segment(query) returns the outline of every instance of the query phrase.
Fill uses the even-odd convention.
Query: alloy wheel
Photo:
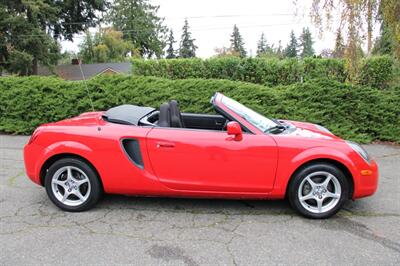
[[[314,172],[306,176],[302,181],[298,189],[298,198],[300,203],[304,208],[310,212],[314,213],[319,214],[327,212],[331,210],[337,205],[340,200],[342,191],[340,183],[337,177],[329,172],[323,171],[317,171],[319,172]]]
[[[56,199],[62,203],[68,206],[78,206],[86,202],[89,197],[91,190],[91,186],[90,181],[87,175],[80,169],[74,166],[64,166],[57,170],[52,177],[51,182],[51,186],[52,192]]]

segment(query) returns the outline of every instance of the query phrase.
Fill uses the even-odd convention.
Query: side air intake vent
[[[143,169],[144,167],[143,161],[138,140],[134,139],[123,139],[122,142],[122,146],[125,152],[131,161],[137,166]]]

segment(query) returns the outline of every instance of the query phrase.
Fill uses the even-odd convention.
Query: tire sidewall
[[[330,164],[322,163],[318,163],[307,166],[301,169],[295,174],[290,183],[288,193],[289,193],[288,197],[291,205],[295,209],[302,215],[308,218],[321,219],[329,218],[337,213],[342,207],[346,201],[349,197],[349,183],[346,177],[342,171],[335,166]],[[309,211],[302,206],[298,197],[298,190],[301,183],[308,175],[314,172],[318,172],[319,171],[324,171],[330,173],[335,176],[338,180],[340,184],[341,188],[341,196],[338,202],[335,207],[328,211],[323,213],[313,213]]]
[[[45,179],[45,186],[47,194],[51,201],[58,207],[63,210],[73,212],[77,212],[86,210],[92,208],[99,199],[101,195],[102,191],[100,183],[97,174],[92,167],[82,160],[73,158],[65,158],[59,160],[52,164],[46,174]],[[73,166],[78,168],[84,172],[87,176],[89,180],[91,188],[89,197],[83,204],[76,206],[69,206],[61,202],[57,199],[53,193],[51,183],[53,176],[59,168],[66,166]]]

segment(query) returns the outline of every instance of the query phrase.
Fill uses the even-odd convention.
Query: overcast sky
[[[301,4],[296,8],[293,3],[293,0],[151,0],[152,3],[160,6],[159,12],[159,16],[165,17],[165,23],[168,27],[173,29],[176,40],[180,41],[181,30],[185,18],[187,18],[194,38],[196,39],[195,43],[198,47],[197,56],[206,58],[215,54],[214,48],[224,46],[229,48],[229,40],[233,29],[233,25],[237,24],[245,42],[246,49],[250,55],[255,55],[256,51],[256,46],[262,32],[264,32],[269,43],[274,43],[276,47],[280,39],[284,48],[289,40],[290,31],[293,29],[298,37],[303,27],[309,27],[313,35],[315,43],[314,47],[318,53],[325,48],[333,48],[334,38],[333,34],[326,34],[320,39],[317,31],[312,25],[309,18],[309,8],[310,0],[297,0]],[[78,45],[82,39],[82,35],[77,35],[73,43],[69,42],[62,42],[63,50],[78,51]],[[177,41],[175,49],[180,45]]]

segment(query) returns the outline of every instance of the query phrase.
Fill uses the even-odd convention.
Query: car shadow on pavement
[[[249,214],[253,213],[258,215],[261,214],[288,215],[292,215],[296,213],[291,209],[289,202],[285,200],[238,200],[216,199],[182,198],[156,197],[140,197],[116,195],[105,195],[96,208],[103,209],[127,209],[148,210],[152,210],[168,212],[170,211],[175,212],[201,213],[206,214],[220,213],[229,214]]]

